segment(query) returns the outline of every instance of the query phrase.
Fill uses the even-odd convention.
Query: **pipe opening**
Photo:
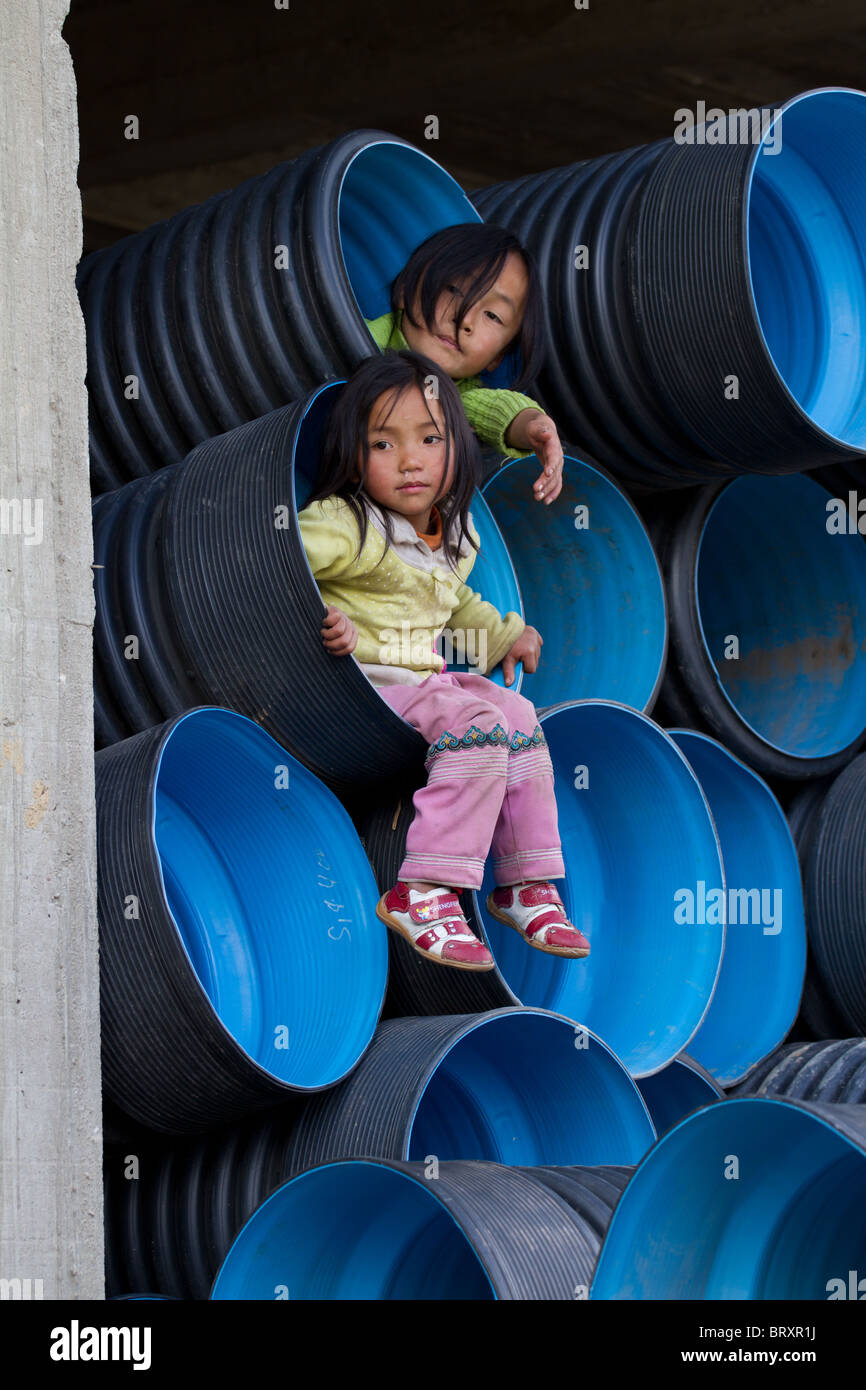
[[[475,901],[496,963],[512,992],[525,1005],[553,1010],[583,1023],[606,1041],[634,1077],[648,1075],[667,1065],[688,1044],[709,1005],[720,966],[725,927],[712,921],[676,922],[677,893],[689,889],[696,903],[703,882],[707,894],[725,884],[718,841],[702,789],[686,760],[665,733],[647,717],[614,702],[585,701],[550,710],[541,718],[554,767],[559,826],[567,878],[556,883],[570,920],[591,940],[591,955],[585,959],[563,960],[527,947],[518,934],[489,916],[481,907],[494,884],[490,867]]]
[[[440,1159],[479,1159],[511,1165],[617,1164],[638,1162],[654,1139],[654,1129],[639,1093],[621,1063],[598,1038],[591,1038],[585,1048],[576,1047],[577,1026],[565,1020],[531,1012],[516,1012],[487,1018],[452,1045],[428,1080],[412,1119],[407,1158],[422,1161],[432,1153]]]
[[[854,448],[866,448],[866,95],[855,91],[829,90],[804,94],[787,105],[769,128],[753,162],[747,193],[747,252],[753,296],[761,331],[772,360],[798,405],[813,422],[837,440]]]
[[[369,146],[355,155],[344,175],[339,195],[338,212],[340,244],[349,282],[363,318],[374,319],[390,311],[390,285],[416,247],[435,232],[452,225],[482,220],[460,186],[434,161],[420,151],[404,145],[383,141]]]
[[[866,1229],[866,1206],[863,1202],[864,1153],[823,1119],[785,1102],[751,1098],[719,1102],[689,1118],[662,1139],[633,1176],[616,1209],[595,1272],[590,1297],[605,1299],[828,1299],[831,1279],[847,1280],[849,1270],[861,1269]],[[737,1157],[737,1179],[724,1180],[721,1154]]]
[[[354,829],[336,798],[256,724],[227,710],[193,710],[174,727],[162,751],[155,781],[153,832],[168,904],[189,960],[218,1017],[240,1047],[267,1072],[290,1085],[313,1088],[334,1084],[353,1068],[373,1035],[383,1000],[387,969],[386,936],[371,911],[378,895],[372,873]]]
[[[827,490],[805,476],[738,478],[721,492],[706,519],[699,544],[696,571],[698,618],[705,650],[726,699],[750,729],[772,747],[794,757],[816,758],[841,752],[862,735],[866,708],[866,547],[862,536],[827,533]]]
[[[544,643],[538,672],[525,675],[522,692],[538,707],[581,698],[610,698],[639,709],[649,706],[660,682],[666,647],[666,610],[662,580],[650,540],[638,516],[624,494],[599,471],[577,459],[566,456],[561,495],[549,506],[531,501],[531,488],[542,467],[534,455],[506,464],[485,485],[484,494],[511,554],[529,621],[540,630]]]
[[[235,1241],[215,1280],[211,1299],[370,1300],[495,1299],[494,1288],[469,1240],[446,1208],[422,1184],[402,1172],[372,1163],[335,1163],[305,1172],[278,1190],[254,1213]]]

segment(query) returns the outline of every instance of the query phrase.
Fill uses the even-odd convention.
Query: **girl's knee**
[[[461,734],[473,724],[487,733],[499,725],[509,735],[511,731],[507,714],[492,702],[480,700],[471,700],[461,707],[459,717],[463,726]]]
[[[534,704],[528,699],[517,693],[509,691],[503,691],[502,712],[507,718],[512,732],[517,730],[531,735],[539,721]]]

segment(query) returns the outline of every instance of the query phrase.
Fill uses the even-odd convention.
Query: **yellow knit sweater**
[[[466,584],[477,552],[463,539],[454,573],[441,548],[434,551],[416,532],[409,519],[393,512],[394,545],[386,548],[383,511],[367,499],[369,522],[364,544],[356,561],[360,529],[350,507],[343,499],[332,496],[304,507],[299,514],[300,535],[323,601],[344,611],[358,629],[358,642],[353,654],[374,684],[419,683],[448,664],[433,645],[446,630],[453,663],[464,650],[479,674],[486,674],[499,664],[524,629],[523,617],[512,611],[503,616]],[[469,515],[469,531],[477,544],[480,539]],[[462,647],[459,634],[465,634]]]

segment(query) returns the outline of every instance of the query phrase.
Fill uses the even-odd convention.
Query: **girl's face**
[[[436,301],[433,329],[429,331],[421,319],[420,304],[413,305],[412,312],[419,325],[415,327],[404,314],[401,327],[410,348],[429,357],[453,379],[468,378],[499,365],[509,344],[518,332],[523,319],[528,291],[528,278],[523,259],[517,252],[510,252],[506,258],[498,278],[490,288],[466,313],[458,336],[455,322],[463,293],[468,286],[468,281],[461,281],[445,288]]]
[[[368,420],[365,490],[376,503],[409,518],[418,533],[428,531],[433,503],[448,492],[453,478],[454,456],[453,442],[448,472],[445,476],[446,439],[443,414],[437,399],[428,399],[418,388],[411,388],[395,401],[393,390],[383,392],[374,402]],[[358,478],[364,466],[364,450],[362,446],[358,459]]]

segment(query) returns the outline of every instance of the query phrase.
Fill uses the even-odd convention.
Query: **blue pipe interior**
[[[373,910],[378,894],[370,866],[351,821],[334,795],[253,721],[221,708],[193,709],[173,729],[159,759],[154,796],[153,831],[169,907],[190,963],[218,1018],[240,1047],[266,1072],[293,1086],[312,1089],[335,1083],[353,1068],[371,1039],[383,1003],[387,972],[387,942]]]
[[[630,1164],[638,1161],[654,1141],[655,1131],[637,1087],[618,1058],[600,1038],[581,1038],[571,1021],[526,1009],[480,1016],[479,1024],[453,1044],[431,1073],[412,1119],[406,1159],[423,1161],[431,1153],[441,1159],[489,1160],[508,1165]]]
[[[466,1235],[434,1193],[435,1183],[423,1183],[398,1170],[370,1161],[334,1163],[306,1171],[277,1190],[257,1209],[236,1238],[217,1275],[210,1295],[213,1300],[440,1300],[494,1300],[492,1283]]]
[[[736,479],[721,492],[706,518],[699,545],[695,582],[700,627],[705,649],[726,699],[749,728],[771,746],[794,757],[816,758],[837,753],[857,739],[866,725],[866,545],[860,534],[830,534],[827,529],[829,492],[806,476],[770,477],[755,475]],[[738,642],[739,656],[726,658],[732,635]]]
[[[409,146],[384,141],[369,145],[355,156],[344,174],[338,204],[340,245],[348,278],[362,315],[369,320],[390,311],[390,285],[418,245],[436,232],[451,225],[482,220],[462,189],[432,158]]]
[[[827,434],[852,447],[866,448],[866,95],[857,91],[831,89],[803,94],[784,107],[767,132],[753,162],[747,194],[747,250],[753,297],[766,346],[782,379],[802,411]]]
[[[523,694],[539,708],[572,699],[607,698],[644,710],[655,694],[666,652],[666,609],[663,583],[653,548],[636,511],[621,490],[598,470],[576,458],[566,456],[561,495],[549,506],[532,499],[532,487],[542,468],[535,455],[505,464],[484,486],[484,496],[505,539],[523,596],[526,621],[540,630],[543,643],[538,671],[524,674]]]
[[[806,965],[806,933],[799,860],[783,811],[765,783],[715,740],[690,730],[668,730],[693,767],[709,803],[721,844],[727,884],[727,927],[725,953],[714,998],[688,1052],[724,1086],[734,1085],[784,1040],[798,1013]]]
[[[591,956],[567,961],[528,947],[519,934],[488,915],[482,906],[495,884],[489,862],[476,904],[490,948],[513,994],[525,1004],[554,1010],[582,1023],[606,1041],[634,1077],[647,1076],[667,1065],[690,1042],[709,1004],[722,958],[725,926],[711,922],[680,926],[675,920],[676,892],[687,888],[697,897],[701,880],[708,890],[724,886],[719,846],[707,804],[694,773],[672,740],[648,717],[613,702],[587,701],[569,704],[546,713],[541,720],[553,761],[560,834],[567,877],[557,883],[568,917],[590,939]]]
[[[659,1135],[666,1133],[671,1127],[691,1112],[721,1098],[705,1077],[681,1059],[674,1059],[668,1066],[653,1075],[639,1080],[637,1084]]]
[[[523,603],[519,584],[509,552],[498,526],[482,493],[476,490],[471,505],[471,513],[481,546],[468,581],[471,587],[503,614],[512,611],[523,614]],[[313,489],[327,420],[344,382],[333,382],[320,388],[308,403],[295,445],[293,481],[295,506],[301,510]],[[475,657],[480,650],[481,635],[451,630],[446,624],[446,632],[437,644],[450,671],[472,669],[463,657]],[[524,677],[522,664],[518,663],[512,690],[518,692]],[[496,685],[505,685],[500,664],[488,676]]]
[[[828,1300],[830,1280],[847,1278],[849,1270],[862,1270],[866,1233],[866,1155],[825,1120],[778,1099],[745,1098],[721,1101],[689,1117],[663,1137],[640,1165],[621,1197],[603,1245],[590,1292],[591,1299]]]

